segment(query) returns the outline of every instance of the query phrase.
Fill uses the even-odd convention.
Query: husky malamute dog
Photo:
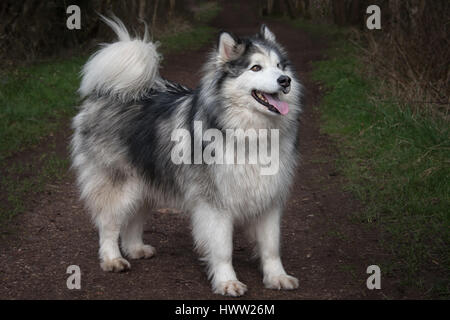
[[[246,285],[239,281],[232,266],[232,241],[234,225],[240,225],[246,229],[261,261],[264,286],[274,289],[296,289],[299,281],[285,272],[280,257],[280,221],[296,168],[298,121],[300,110],[301,85],[298,81],[284,49],[278,44],[273,33],[264,25],[255,36],[238,38],[227,32],[220,33],[217,45],[204,66],[202,79],[197,89],[192,90],[163,78],[158,73],[160,57],[146,33],[143,39],[131,38],[121,21],[115,18],[102,18],[117,33],[118,41],[104,46],[92,56],[83,68],[81,85],[79,91],[84,100],[79,113],[73,120],[72,158],[82,198],[86,204],[99,231],[101,269],[118,272],[130,269],[130,264],[121,254],[131,259],[150,258],[155,254],[155,249],[142,241],[145,213],[159,206],[176,207],[190,215],[195,246],[206,264],[214,293],[239,297],[247,291]],[[202,151],[207,147],[195,128],[199,123],[203,130],[214,129],[216,133],[252,129],[262,132],[277,130],[279,139],[275,147],[271,145],[270,153],[279,153],[275,160],[277,171],[273,174],[261,175],[261,163],[175,163],[172,158],[174,145],[188,149],[193,145],[199,145]],[[259,135],[244,135],[244,145],[254,142],[260,147],[264,145]],[[191,134],[188,140],[173,141],[173,134],[179,128]],[[227,157],[231,151],[210,136],[209,141]]]

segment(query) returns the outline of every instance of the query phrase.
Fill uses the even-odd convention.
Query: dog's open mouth
[[[253,90],[252,93],[252,97],[259,103],[265,106],[269,111],[280,114],[284,115],[288,113],[289,109],[289,107],[287,103],[279,100],[278,95],[277,93],[273,94],[265,93],[257,90]]]

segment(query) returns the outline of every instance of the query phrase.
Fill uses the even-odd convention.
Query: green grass
[[[200,2],[197,10],[194,16],[194,19],[198,25],[205,25],[207,24],[217,16],[221,10],[221,9],[220,5],[216,2],[210,1],[198,1]]]
[[[162,53],[169,53],[179,52],[189,48],[190,50],[197,49],[211,42],[217,30],[211,27],[202,25],[197,27],[190,30],[179,33],[165,37],[164,36],[159,39],[161,43],[161,49]]]
[[[0,72],[0,160],[3,164],[0,170],[0,191],[3,196],[0,197],[0,223],[5,223],[15,215],[25,210],[27,198],[44,190],[45,185],[62,177],[67,173],[69,163],[68,159],[63,159],[54,152],[55,146],[48,146],[48,153],[41,155],[37,158],[32,152],[30,158],[20,162],[11,162],[12,156],[39,144],[50,135],[57,135],[76,112],[76,107],[79,103],[77,92],[80,80],[79,72],[88,57],[76,57],[64,60],[41,62],[7,71]],[[162,42],[161,51],[165,54],[188,50],[197,49],[210,41],[217,30],[206,25],[219,11],[220,7],[215,2],[208,2],[200,5],[195,16],[195,24],[187,30],[180,33],[161,36],[158,40]]]
[[[314,63],[313,79],[322,83],[326,90],[320,108],[322,119],[322,130],[331,136],[339,147],[338,166],[349,182],[346,188],[352,191],[365,205],[364,212],[357,213],[354,218],[364,223],[375,224],[384,231],[382,242],[387,251],[392,253],[391,265],[385,267],[400,277],[404,285],[413,286],[435,297],[449,298],[450,242],[449,226],[450,214],[450,139],[449,123],[426,112],[412,113],[410,106],[381,102],[381,97],[382,79],[369,78],[360,71],[365,69],[358,58],[362,53],[334,29],[331,33],[334,40],[328,53],[329,59]],[[307,23],[307,30],[316,34],[331,35],[323,26],[317,28]],[[299,27],[305,26],[305,22],[298,22]]]
[[[65,130],[62,125],[67,123],[69,117],[75,114],[78,101],[76,90],[79,84],[78,73],[86,59],[79,57],[58,61],[41,63],[26,67],[22,67],[2,75],[3,84],[0,88],[0,134],[2,138],[0,142],[0,159],[2,163],[0,185],[0,225],[5,228],[8,221],[18,213],[24,212],[28,200],[44,190],[47,183],[57,183],[67,172],[69,161],[54,153],[55,146],[51,145],[47,146],[47,154],[37,155],[33,152],[29,152],[27,158],[21,157],[19,161],[11,160],[11,155],[19,153],[38,144],[50,135],[56,136],[60,130]]]
[[[0,134],[2,138],[0,142],[0,162],[14,152],[20,151],[29,146],[38,142],[41,137],[45,136],[57,128],[61,119],[74,113],[77,97],[76,91],[79,83],[78,73],[85,59],[81,58],[74,58],[66,60],[44,63],[27,67],[22,67],[11,72],[1,75],[2,83],[0,90]]]
[[[28,166],[23,163],[15,163],[9,166],[1,182],[1,189],[6,191],[6,198],[0,204],[0,225],[8,221],[17,214],[23,212],[26,208],[26,204],[25,199],[29,199],[46,190],[47,186],[57,184],[68,174],[69,159],[61,157],[54,152],[33,157],[33,163]]]
[[[217,2],[201,2],[195,13],[194,18],[195,26],[191,29],[167,36],[163,36],[158,39],[161,43],[161,49],[162,53],[170,52],[172,53],[181,51],[187,48],[191,50],[199,48],[211,42],[218,30],[207,25],[220,11],[221,9]]]

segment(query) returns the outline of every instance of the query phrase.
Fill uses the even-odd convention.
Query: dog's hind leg
[[[140,183],[133,178],[125,177],[120,181],[113,181],[109,175],[100,173],[100,170],[92,170],[89,177],[89,170],[84,170],[84,176],[81,177],[82,187],[82,197],[86,199],[87,203],[91,210],[95,222],[99,231],[99,243],[100,245],[99,254],[101,262],[101,268],[105,271],[121,272],[130,268],[129,262],[122,257],[119,246],[119,238],[120,232],[129,219],[141,205],[142,201],[142,187]]]
[[[143,205],[140,209],[135,212],[133,216],[131,216],[126,224],[122,228],[120,236],[121,240],[121,246],[123,251],[128,257],[132,259],[151,258],[156,252],[155,248],[150,245],[144,244],[143,239],[143,228],[145,221],[145,215],[150,210],[147,205]]]

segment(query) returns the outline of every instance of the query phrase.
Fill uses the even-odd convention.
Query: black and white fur
[[[280,220],[293,178],[297,160],[297,134],[300,109],[301,84],[297,80],[284,50],[276,41],[274,34],[264,24],[257,35],[240,39],[226,32],[220,34],[217,46],[212,52],[204,67],[202,80],[197,89],[192,90],[162,78],[158,72],[160,57],[156,50],[156,45],[146,38],[133,40],[120,20],[103,18],[119,37],[117,42],[103,46],[84,66],[79,92],[84,100],[79,112],[73,120],[72,158],[82,199],[86,204],[99,231],[101,269],[108,271],[122,271],[130,268],[130,264],[122,255],[132,259],[149,258],[155,254],[155,249],[142,241],[145,214],[158,206],[176,207],[190,215],[195,246],[208,266],[208,273],[214,293],[233,296],[243,295],[247,289],[246,285],[239,281],[232,266],[232,239],[234,226],[238,224],[246,228],[260,258],[265,287],[275,289],[293,289],[298,287],[298,280],[285,272],[280,257]],[[277,174],[264,176],[260,174],[259,165],[205,165],[175,165],[170,159],[171,149],[175,143],[169,140],[174,129],[183,128],[193,131],[193,121],[202,121],[204,131],[209,128],[226,129],[270,128],[280,129],[280,143],[279,170]],[[274,113],[256,101],[251,93],[253,89],[276,94],[289,104],[289,114],[283,115]],[[276,80],[283,75],[291,78],[290,87],[284,90]],[[256,73],[249,69],[256,64],[263,69]]]

